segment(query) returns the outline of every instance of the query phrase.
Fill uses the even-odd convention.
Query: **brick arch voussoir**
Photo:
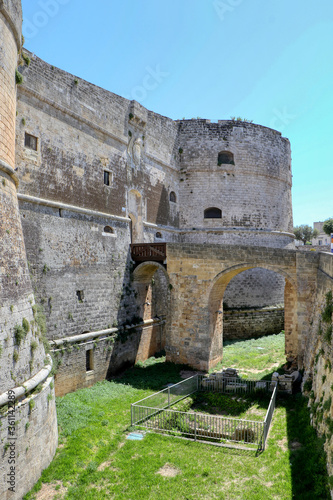
[[[207,290],[207,300],[209,305],[218,295],[219,297],[222,291],[222,297],[224,292],[224,291],[229,282],[237,275],[246,270],[251,269],[261,268],[269,270],[274,272],[283,276],[294,290],[297,288],[296,283],[296,274],[294,277],[289,271],[288,273],[285,269],[275,265],[270,265],[265,263],[259,262],[254,263],[242,263],[229,267],[218,273],[212,281],[211,287]]]
[[[164,266],[157,262],[152,261],[148,261],[138,265],[133,272],[133,283],[149,283],[157,270],[161,270],[164,274],[166,278],[168,286],[170,281],[169,276]]]

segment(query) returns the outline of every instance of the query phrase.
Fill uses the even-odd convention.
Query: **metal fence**
[[[267,437],[271,423],[272,420],[275,407],[277,391],[277,384],[275,384],[269,406],[265,417],[264,424],[263,444],[263,448],[264,450],[267,438]]]
[[[196,440],[198,439],[212,442],[227,443],[235,443],[249,447],[254,447],[259,451],[264,450],[275,406],[276,394],[277,389],[275,384],[264,422],[262,421],[255,421],[190,412],[177,411],[170,409],[172,405],[197,391],[231,393],[264,391],[268,393],[271,387],[271,382],[253,381],[239,379],[209,380],[203,376],[195,375],[131,405],[131,425],[142,427],[159,432],[164,432]]]
[[[267,393],[272,390],[272,381],[264,381],[248,380],[235,377],[233,378],[225,378],[209,379],[202,375],[198,375],[198,390],[208,392],[233,393],[249,393],[261,391]]]

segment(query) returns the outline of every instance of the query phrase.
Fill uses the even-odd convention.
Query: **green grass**
[[[265,416],[268,408],[271,394],[267,395],[259,396],[255,394],[247,395],[234,395],[206,392],[208,393],[197,393],[190,397],[182,401],[188,402],[188,411],[198,412],[207,414],[224,416],[229,417],[234,417],[238,419],[243,419],[260,421],[264,421]],[[176,404],[173,408],[178,406]]]
[[[225,341],[223,351],[223,360],[211,371],[215,371],[230,367],[238,369],[240,375],[244,378],[257,379],[261,379],[275,371],[279,371],[282,365],[286,363],[284,351],[285,341],[284,333],[282,331],[280,334],[242,341]]]
[[[256,457],[254,451],[244,451],[218,447],[148,432],[142,441],[126,440],[130,423],[130,404],[160,389],[168,383],[180,381],[179,372],[183,367],[167,363],[161,358],[157,360],[151,359],[143,365],[127,370],[123,376],[113,380],[98,383],[92,388],[80,390],[57,399],[60,444],[55,458],[33,490],[25,496],[25,500],[33,499],[41,488],[49,488],[48,499],[57,498],[84,500],[116,499],[123,500],[196,500],[200,499],[283,500],[300,499],[304,500],[329,499],[328,486],[322,442],[317,439],[315,432],[310,425],[306,399],[300,396],[279,398],[265,452]],[[166,477],[158,472],[164,467],[174,472]],[[277,336],[264,338],[265,345],[268,349],[269,339],[275,345]],[[243,410],[230,401],[230,406],[236,413]],[[231,343],[227,348],[229,359],[233,357],[232,348]],[[239,352],[241,343],[236,343],[234,353]]]

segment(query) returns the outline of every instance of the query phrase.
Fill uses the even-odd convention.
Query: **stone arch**
[[[221,219],[222,217],[222,211],[220,208],[216,207],[209,207],[204,210],[204,219],[217,219],[215,218]]]
[[[151,319],[155,316],[166,316],[167,311],[170,310],[169,305],[169,277],[164,266],[157,262],[147,261],[137,266],[133,272],[133,284],[137,293],[137,303],[140,308],[140,312],[144,320]],[[159,287],[163,287],[163,290],[159,290],[154,287]]]
[[[165,348],[167,327],[166,326],[169,322],[170,302],[169,277],[164,266],[157,262],[150,261],[139,264],[133,271],[133,286],[136,292],[136,302],[138,309],[138,315],[141,316],[144,322],[152,326],[145,329],[145,333],[141,338],[139,350],[146,353],[145,355],[140,354],[137,359],[142,360]]]
[[[285,291],[284,295],[285,313],[285,352],[288,359],[294,359],[297,355],[297,288],[295,279],[287,272],[283,269],[277,266],[273,266],[260,263],[256,264],[248,263],[243,263],[228,268],[219,273],[214,279],[208,293],[209,325],[209,333],[210,343],[208,368],[213,366],[222,359],[223,349],[223,299],[224,293],[229,282],[237,275],[246,270],[259,267],[273,271],[285,277]]]
[[[218,154],[218,166],[222,165],[223,164],[235,165],[234,159],[234,155],[232,152],[228,151],[220,151]]]

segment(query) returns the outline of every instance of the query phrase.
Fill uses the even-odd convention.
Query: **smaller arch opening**
[[[169,198],[171,202],[176,203],[177,200],[176,195],[174,191],[171,191],[170,194]]]
[[[216,207],[210,207],[204,210],[204,219],[213,219],[217,218],[221,219],[222,217],[222,210]]]
[[[114,234],[114,229],[110,226],[105,226],[103,230],[104,233],[110,234]]]
[[[234,156],[232,152],[226,151],[222,151],[218,153],[218,166],[225,164],[235,165],[234,160]]]
[[[162,233],[158,232],[156,232],[155,237],[157,239],[162,239]]]

